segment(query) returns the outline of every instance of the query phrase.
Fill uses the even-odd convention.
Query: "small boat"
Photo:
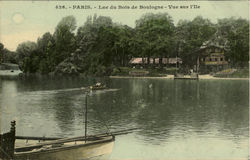
[[[56,138],[34,137],[15,136],[16,130],[15,125],[15,121],[11,121],[11,128],[9,132],[0,135],[0,160],[53,160],[70,160],[103,159],[107,159],[112,152],[115,140],[115,136],[125,134],[131,133],[131,131],[137,129],[135,128],[118,131],[110,133],[105,133],[94,135],[87,135],[87,96],[86,94],[85,127],[85,134],[84,136],[69,138]]]
[[[99,83],[94,84],[96,85],[89,86],[89,89],[92,90],[100,90],[108,88],[105,86],[107,85],[102,84],[98,82]]]
[[[199,75],[196,73],[192,73],[189,75],[185,75],[178,73],[177,72],[174,76],[174,79],[178,79],[193,80],[199,80]]]

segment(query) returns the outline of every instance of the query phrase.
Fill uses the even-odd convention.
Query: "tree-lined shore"
[[[182,67],[190,67],[196,63],[197,55],[195,51],[207,41],[215,41],[225,48],[225,57],[229,62],[231,67],[247,67],[249,59],[249,21],[241,18],[229,18],[219,19],[216,24],[200,16],[195,17],[193,20],[181,20],[175,25],[171,16],[167,13],[149,13],[142,16],[140,19],[136,20],[134,28],[122,24],[116,23],[109,17],[93,15],[88,17],[83,26],[77,27],[76,19],[72,16],[63,17],[56,27],[54,33],[45,33],[34,42],[24,42],[19,45],[14,53],[5,48],[3,43],[0,44],[1,62],[16,63],[20,66],[21,70],[25,73],[54,74],[69,75],[95,75],[99,76],[108,75],[112,75],[116,72],[119,72],[119,67],[128,67],[130,59],[134,57],[157,58],[159,58],[159,65],[162,66],[162,58],[179,56],[183,61]]]

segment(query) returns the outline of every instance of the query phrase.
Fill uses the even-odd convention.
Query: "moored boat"
[[[103,159],[107,159],[112,152],[115,140],[115,136],[125,134],[131,133],[131,131],[138,128],[135,128],[124,130],[112,132],[93,135],[87,135],[87,95],[86,93],[85,122],[85,134],[84,136],[69,138],[54,138],[18,136],[14,135],[16,134],[15,120],[11,122],[11,128],[9,132],[0,135],[0,160],[62,160],[84,160],[88,159],[92,160],[97,159],[101,160]]]
[[[53,140],[43,140],[45,139],[37,140],[33,140],[29,139],[28,142],[25,140],[16,139],[14,155],[14,160],[29,160],[27,159],[34,160],[74,160],[97,159],[106,159],[112,152],[113,147],[115,139],[115,137],[111,135],[106,135],[104,136],[93,136],[86,139],[83,137],[69,138]]]
[[[189,75],[185,75],[177,73],[174,75],[174,79],[179,79],[194,80],[199,80],[199,75],[196,73],[192,73]]]
[[[7,160],[13,160],[11,159],[18,160],[74,160],[99,159],[103,159],[112,153],[113,145],[114,145],[115,137],[112,133],[108,133],[96,135],[91,136],[87,135],[87,94],[86,92],[85,122],[85,135],[80,137],[66,138],[55,138],[33,137],[27,137],[15,136],[16,130],[15,125],[15,121],[11,121],[11,127],[10,132],[5,133],[0,135],[0,159]],[[120,135],[120,132],[115,133]]]

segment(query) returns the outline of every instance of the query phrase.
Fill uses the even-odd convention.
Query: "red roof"
[[[178,58],[162,58],[162,63],[165,64],[176,64],[178,60],[179,63],[183,63],[182,62],[181,58],[177,57]],[[147,64],[147,58],[136,58],[132,58],[129,63],[132,64],[143,64],[143,59],[144,59],[144,63]],[[159,64],[159,58],[155,58],[155,64]],[[153,65],[153,58],[151,58],[149,60],[151,65],[152,63]]]

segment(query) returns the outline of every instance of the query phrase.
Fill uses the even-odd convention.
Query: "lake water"
[[[114,148],[111,157],[112,160],[126,160],[130,159],[137,160],[148,159],[152,160],[173,159],[247,159],[248,155],[249,113],[249,82],[246,80],[198,80],[146,79],[111,79],[107,78],[103,79],[93,78],[34,78],[16,79],[0,79],[0,102],[1,132],[5,132],[9,131],[11,120],[17,120],[17,135],[32,136],[60,137],[61,136],[66,137],[79,136],[84,134],[84,119],[85,93],[81,88],[86,87],[100,81],[107,84],[110,89],[91,92],[88,97],[88,106],[89,110],[88,121],[88,133],[92,134],[138,127],[139,130],[131,134],[117,136]]]

